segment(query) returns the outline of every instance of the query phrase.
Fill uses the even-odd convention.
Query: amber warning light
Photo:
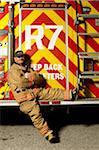
[[[21,8],[65,8],[65,3],[21,3]]]

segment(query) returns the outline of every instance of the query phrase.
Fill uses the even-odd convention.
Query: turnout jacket
[[[20,66],[20,65],[14,63],[11,67],[8,73],[8,82],[14,96],[18,103],[19,103],[23,100],[22,99],[18,98],[24,95],[29,92],[32,94],[33,94],[33,89],[31,89],[31,88],[33,81],[32,82],[28,80],[29,79],[25,77],[26,72],[26,68],[24,66]],[[31,75],[33,75],[35,79],[34,79],[35,81],[37,77],[38,79],[38,73],[34,71],[30,68],[29,67],[27,71],[31,73],[33,74]],[[38,89],[34,92],[37,93]]]

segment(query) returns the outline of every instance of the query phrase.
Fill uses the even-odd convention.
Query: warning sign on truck
[[[66,72],[66,56],[66,45],[66,12],[65,5],[62,5],[65,7],[61,8],[46,8],[48,9],[42,8],[36,9],[33,7],[29,5],[29,8],[27,4],[21,5],[19,24],[20,30],[20,34],[19,39],[20,43],[20,48],[25,52],[30,55],[33,61],[33,65],[32,66],[34,70],[38,71],[43,74],[46,79],[47,79],[49,86],[57,88],[62,88],[62,89],[66,88],[66,78],[68,78],[68,76]]]

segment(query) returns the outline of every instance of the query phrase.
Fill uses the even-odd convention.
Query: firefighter
[[[14,57],[14,62],[11,67],[8,73],[8,79],[9,85],[16,100],[19,104],[19,107],[22,112],[29,115],[35,127],[38,129],[42,136],[43,136],[51,143],[56,143],[58,142],[58,138],[55,136],[53,132],[49,127],[47,123],[43,117],[42,116],[42,115],[39,104],[37,100],[37,99],[40,100],[67,100],[71,99],[69,95],[69,91],[58,89],[52,88],[36,87],[35,84],[40,78],[39,79],[39,74],[31,69],[29,64],[27,68],[27,66],[25,62],[25,53],[24,55],[23,51],[16,51]],[[72,95],[74,95],[73,92]]]

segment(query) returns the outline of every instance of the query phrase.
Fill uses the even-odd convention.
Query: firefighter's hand
[[[35,80],[35,74],[33,73],[27,73],[29,72],[25,73],[25,78],[26,78],[31,82]]]

